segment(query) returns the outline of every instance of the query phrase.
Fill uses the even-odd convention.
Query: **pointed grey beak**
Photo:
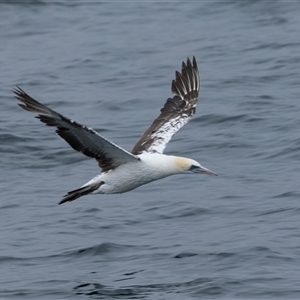
[[[199,167],[192,170],[194,171],[192,172],[197,173],[201,173],[209,175],[219,176],[216,173],[202,166]]]

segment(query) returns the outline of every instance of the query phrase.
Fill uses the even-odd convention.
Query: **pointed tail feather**
[[[102,180],[100,183],[84,186],[75,190],[68,192],[58,204],[62,204],[66,202],[70,202],[75,200],[82,196],[89,194],[98,189],[104,182]]]

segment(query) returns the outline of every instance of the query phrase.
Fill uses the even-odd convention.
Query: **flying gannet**
[[[108,140],[91,128],[80,124],[58,113],[30,97],[18,86],[13,90],[16,98],[20,101],[19,106],[26,110],[37,114],[37,118],[46,125],[57,127],[56,132],[62,138],[74,149],[89,157],[96,159],[102,172],[81,187],[67,193],[58,204],[74,200],[88,194],[111,194],[127,192],[147,183],[172,175],[184,173],[202,173],[212,175],[218,175],[201,165],[196,161],[188,158],[167,155],[163,154],[165,147],[175,133],[190,120],[195,113],[200,85],[200,78],[196,60],[193,56],[193,63],[188,57],[186,63],[182,61],[182,68],[181,73],[176,71],[171,87],[173,98],[168,98],[159,115],[134,146],[131,153]]]

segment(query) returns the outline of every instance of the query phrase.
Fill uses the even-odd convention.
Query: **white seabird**
[[[40,121],[49,126],[57,126],[56,133],[65,140],[74,149],[91,158],[95,158],[101,169],[101,174],[95,177],[79,188],[68,192],[62,199],[59,204],[74,200],[84,195],[91,194],[108,194],[123,193],[134,189],[142,185],[171,175],[185,173],[202,173],[212,175],[218,175],[212,171],[202,166],[196,161],[188,158],[164,155],[163,152],[167,144],[175,133],[190,120],[195,113],[200,85],[200,78],[196,60],[193,56],[193,63],[187,57],[187,63],[183,62],[181,73],[175,71],[175,78],[172,82],[171,88],[174,98],[168,98],[159,115],[134,146],[131,153],[111,142],[91,128],[82,125],[56,112],[32,98],[19,87],[13,90],[16,98],[20,101],[19,105],[26,110],[37,114]]]

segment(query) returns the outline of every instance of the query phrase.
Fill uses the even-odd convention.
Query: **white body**
[[[142,185],[168,176],[185,172],[183,167],[185,164],[187,159],[179,157],[171,156],[155,153],[145,153],[138,155],[140,161],[124,163],[117,168],[101,174],[95,177],[84,185],[85,186],[96,183],[105,182],[98,188],[100,189],[94,191],[93,194],[104,194],[123,193],[134,189]],[[189,160],[189,162],[193,160]]]

